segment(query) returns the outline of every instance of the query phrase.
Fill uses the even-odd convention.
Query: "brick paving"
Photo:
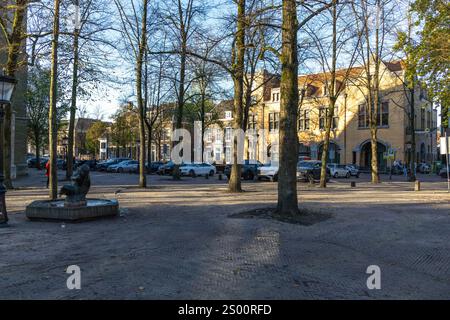
[[[226,193],[226,182],[217,179],[187,178],[175,183],[168,177],[150,176],[150,188],[142,190],[133,187],[137,180],[137,175],[92,173],[93,186],[90,197],[118,198],[123,214],[118,218],[71,224],[27,221],[22,210],[33,200],[45,198],[47,191],[41,187],[46,181],[34,171],[30,176],[15,183],[18,189],[7,193],[8,207],[11,213],[11,227],[0,229],[0,298],[63,299],[123,298],[128,299],[378,299],[450,299],[450,195],[445,190],[446,180],[430,176],[424,177],[423,192],[413,192],[413,185],[398,179],[372,187],[363,176],[355,188],[351,188],[347,179],[334,180],[326,190],[299,183],[300,207],[333,214],[330,219],[310,226],[295,225],[268,219],[238,219],[229,216],[249,209],[274,206],[276,202],[276,184],[269,182],[244,182],[245,192],[239,195]],[[82,290],[67,290],[65,269],[72,264],[81,266]],[[368,290],[366,269],[370,264],[381,267],[381,290]]]

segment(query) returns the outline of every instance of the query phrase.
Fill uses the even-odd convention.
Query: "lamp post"
[[[15,78],[0,75],[0,226],[7,226],[8,218],[5,199],[6,189],[4,185],[4,176],[3,159],[4,137],[4,128],[3,124],[4,116],[4,107],[9,104],[16,82]]]

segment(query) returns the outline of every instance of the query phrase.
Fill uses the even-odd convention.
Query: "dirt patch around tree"
[[[293,224],[297,224],[305,226],[311,226],[318,223],[325,221],[332,218],[333,214],[316,210],[308,209],[304,208],[300,208],[300,214],[293,216],[285,216],[278,214],[275,207],[268,207],[262,208],[254,209],[229,215],[228,218],[247,219],[272,219],[287,223]]]

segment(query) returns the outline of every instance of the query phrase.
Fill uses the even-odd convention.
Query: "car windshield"
[[[314,166],[314,162],[309,162],[303,161],[299,163],[298,166],[299,167],[312,168]]]

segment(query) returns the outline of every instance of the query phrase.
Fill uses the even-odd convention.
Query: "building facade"
[[[349,70],[337,70],[337,87],[343,86],[334,111],[328,159],[333,163],[358,165],[363,169],[369,169],[372,155],[369,122],[363,79],[365,79],[365,68],[356,67]],[[380,104],[377,117],[378,159],[381,171],[385,170],[393,159],[387,160],[387,153],[394,154],[394,159],[406,163],[411,151],[412,135],[409,118],[410,110],[408,97],[405,93],[404,80],[404,69],[401,61],[387,63],[382,63],[380,71]],[[280,84],[278,76],[262,72],[255,84],[254,96],[246,127],[257,134],[247,135],[245,142],[244,159],[266,162],[269,156],[273,162],[278,162],[278,151],[280,103]],[[298,132],[299,142],[299,157],[307,157],[313,159],[321,159],[324,140],[326,119],[329,102],[325,84],[329,74],[320,73],[299,76],[299,92],[303,97],[299,106]],[[416,156],[417,162],[431,162],[437,159],[437,112],[426,96],[426,92],[418,86],[415,90],[415,122]],[[216,131],[223,130],[223,137],[220,141],[216,133],[207,134],[205,138],[206,151],[211,151],[209,162],[219,162],[230,163],[231,143],[230,133],[226,133],[231,127],[232,115],[232,104],[228,110],[228,118],[224,119],[222,128],[215,127]],[[218,152],[222,147],[222,155]],[[343,77],[348,73],[349,77]]]

